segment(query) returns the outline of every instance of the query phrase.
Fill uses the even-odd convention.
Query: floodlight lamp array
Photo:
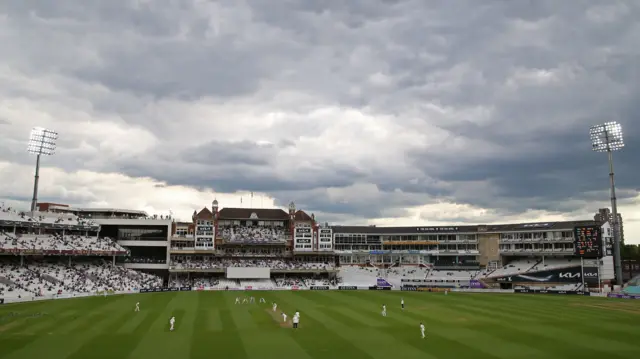
[[[607,123],[591,127],[590,132],[592,144],[592,149],[597,152],[604,152],[620,150],[624,147],[624,141],[622,128],[620,124],[616,122],[607,122]]]
[[[27,147],[27,151],[32,154],[39,155],[54,155],[56,147],[56,142],[58,138],[58,134],[54,131],[39,127],[37,127],[32,129]]]

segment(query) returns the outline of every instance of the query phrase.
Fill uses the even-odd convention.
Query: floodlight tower
[[[56,142],[58,138],[58,134],[54,131],[49,130],[41,127],[34,127],[31,132],[28,144],[27,151],[32,154],[36,155],[36,165],[34,179],[34,184],[33,195],[31,205],[31,212],[36,211],[39,178],[40,160],[42,155],[52,156],[55,152],[56,146]]]
[[[603,124],[590,127],[590,132],[593,151],[600,152],[606,152],[608,156],[610,187],[610,192],[612,211],[612,217],[611,222],[613,230],[614,248],[614,259],[616,278],[616,283],[621,286],[622,282],[620,231],[618,218],[617,205],[617,201],[615,189],[613,157],[613,152],[622,149],[624,146],[623,134],[621,125],[616,122],[608,122]]]

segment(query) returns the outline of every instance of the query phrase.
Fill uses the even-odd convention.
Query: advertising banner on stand
[[[563,268],[534,272],[530,272],[508,276],[493,278],[488,278],[494,280],[499,283],[529,283],[533,282],[544,283],[582,283],[582,270],[580,266],[574,266],[576,267]],[[586,283],[599,283],[598,271],[598,267],[584,267],[584,277]]]

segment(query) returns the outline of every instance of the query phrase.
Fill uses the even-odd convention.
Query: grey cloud
[[[212,141],[206,144],[189,148],[181,153],[181,160],[192,163],[197,164],[211,165],[230,164],[250,166],[267,166],[274,161],[276,152],[273,145],[260,145],[253,142],[245,141],[238,143],[233,143],[218,141]]]
[[[606,157],[590,152],[588,126],[610,120],[621,121],[629,139],[627,148],[615,155],[621,201],[638,195],[637,138],[640,134],[639,108],[640,52],[635,44],[640,43],[640,5],[634,1],[556,1],[515,2],[495,1],[350,1],[327,4],[305,1],[280,2],[248,1],[248,7],[230,1],[201,5],[186,0],[148,3],[137,9],[119,2],[87,1],[51,5],[50,1],[27,2],[12,0],[1,3],[0,11],[10,15],[6,23],[8,39],[6,63],[10,69],[36,76],[52,75],[105,88],[104,92],[84,94],[93,114],[109,116],[127,124],[144,127],[162,140],[160,145],[145,155],[106,157],[97,148],[81,148],[81,138],[64,138],[58,155],[46,163],[67,169],[87,168],[102,171],[119,171],[134,176],[152,177],[166,182],[225,192],[240,190],[270,193],[282,205],[294,198],[302,208],[333,218],[404,216],[406,207],[434,203],[439,199],[493,209],[499,214],[518,214],[530,209],[571,212],[608,199],[597,197],[607,187]],[[279,111],[287,111],[292,118],[263,131],[273,145],[258,145],[260,138],[227,139],[204,133],[191,140],[170,129],[180,125],[180,114],[145,112],[147,107],[172,100],[187,108],[202,99],[222,104],[243,98],[248,108],[258,97],[263,105],[284,92],[306,94],[314,104],[292,101]],[[354,108],[368,114],[376,121],[382,116],[394,116],[398,136],[419,133],[430,138],[423,143],[400,143],[371,149],[372,153],[355,153],[348,165],[341,160],[350,153],[337,154],[317,145],[312,153],[304,153],[304,138],[316,138],[327,131],[323,123],[304,118],[310,110],[332,106]],[[598,6],[618,6],[627,7],[614,22],[595,22],[587,17]],[[347,190],[329,197],[327,188],[350,188],[362,183],[374,184],[379,191],[355,200]],[[32,160],[16,146],[0,143],[1,159],[24,163]],[[7,88],[2,94],[43,99],[30,89]],[[381,165],[370,159],[389,153],[405,160]],[[368,135],[357,131],[329,141],[337,142]],[[459,222],[466,219],[451,216],[450,221]],[[377,82],[371,78],[378,73],[383,79]]]
[[[426,194],[419,195],[397,191],[388,192],[375,190],[372,186],[355,185],[344,190],[341,195],[336,195],[335,191],[330,189],[319,189],[303,191],[284,191],[274,193],[277,205],[287,206],[290,201],[294,201],[298,207],[310,212],[318,212],[337,215],[347,216],[355,214],[368,219],[384,217],[405,217],[408,213],[405,207],[435,203],[435,199]],[[325,216],[322,220],[328,220]]]

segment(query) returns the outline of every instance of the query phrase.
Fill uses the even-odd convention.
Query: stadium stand
[[[230,267],[268,267],[272,269],[283,270],[290,270],[294,269],[301,270],[312,270],[316,269],[321,270],[333,269],[334,265],[329,263],[317,262],[306,262],[282,259],[227,259],[212,257],[205,259],[192,259],[186,256],[185,259],[178,260],[173,258],[170,264],[170,269],[222,269]]]
[[[429,269],[424,267],[410,266],[402,266],[398,267],[394,267],[387,269],[385,273],[380,276],[384,278],[391,284],[395,287],[401,287],[401,283],[402,279],[425,279],[429,273]]]
[[[572,256],[571,230],[576,223],[555,223],[452,227],[395,227],[318,225],[313,216],[298,210],[291,204],[288,213],[279,209],[219,208],[215,200],[211,207],[195,213],[191,223],[166,221],[169,216],[147,216],[144,212],[123,210],[75,210],[71,212],[37,212],[33,214],[0,207],[0,278],[0,293],[3,297],[44,296],[65,293],[95,293],[105,291],[124,291],[162,287],[165,278],[169,287],[178,288],[188,287],[222,289],[296,288],[350,286],[377,286],[379,277],[398,289],[407,280],[431,288],[520,288],[519,284],[506,277],[529,273],[574,267],[579,264]],[[225,270],[234,267],[271,268],[270,279],[226,279]],[[562,280],[532,289],[575,290],[582,284]],[[639,285],[628,285],[625,290],[636,291]],[[140,219],[148,219],[156,224],[140,223]],[[485,257],[479,256],[481,250],[487,252]],[[141,270],[155,271],[150,275]],[[154,220],[166,220],[163,225]]]
[[[476,278],[480,271],[453,270],[434,270],[436,269],[430,271],[430,272],[426,279],[435,280],[468,280]]]
[[[376,285],[379,274],[378,269],[372,267],[350,266],[342,266],[339,274],[340,280],[342,285],[349,286],[372,286]]]
[[[111,238],[99,236],[100,227],[95,221],[69,213],[37,212],[31,213],[17,211],[4,206],[0,210],[0,255],[0,288],[1,296],[5,298],[22,298],[81,293],[93,293],[105,291],[126,291],[162,287],[163,279],[159,276],[124,268],[115,264],[116,256],[125,256],[129,251]]]
[[[85,262],[64,263],[53,260],[44,261],[34,260],[29,260],[22,264],[12,257],[0,259],[0,281],[3,285],[3,295],[7,297],[40,296],[67,293],[90,293],[106,291],[123,291],[154,288],[162,286],[162,278],[154,275],[127,269],[97,260],[89,260]]]
[[[255,243],[278,242],[284,242],[285,227],[272,227],[250,226],[225,226],[220,228],[221,236],[224,240],[232,242]]]
[[[640,275],[639,275],[629,280],[631,281],[628,281],[623,289],[623,293],[627,294],[640,295]]]
[[[579,265],[581,260],[577,259],[567,258],[550,258],[543,261],[538,261],[533,267],[528,270],[530,272],[546,270],[563,268],[565,267]]]
[[[488,278],[505,276],[514,275],[520,273],[524,273],[529,271],[541,261],[529,259],[519,259],[510,262],[510,263],[494,271],[487,275]]]

